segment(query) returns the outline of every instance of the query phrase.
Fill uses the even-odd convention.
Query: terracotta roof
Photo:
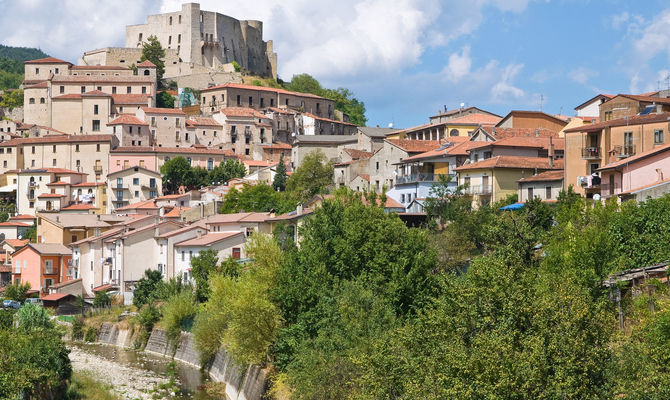
[[[50,289],[55,289],[60,288],[71,285],[77,283],[81,282],[83,280],[80,278],[77,279],[65,281],[54,285],[49,286]]]
[[[181,109],[167,108],[144,107],[143,107],[140,108],[146,113],[149,114],[168,114],[185,115],[185,114]]]
[[[565,144],[565,140],[561,138],[535,137],[517,136],[510,136],[491,142],[477,142],[479,144],[470,148],[470,149],[488,147],[520,147],[544,149],[549,149],[550,145],[550,141],[552,141],[555,150],[564,150]]]
[[[282,114],[288,114],[292,115],[296,113],[296,112],[291,110],[287,110],[275,107],[269,107],[266,109]]]
[[[29,223],[20,222],[16,221],[5,221],[7,222],[2,222],[1,221],[0,226],[10,226],[29,227],[33,225]]]
[[[63,181],[57,181],[55,182],[47,183],[47,186],[64,186],[69,185],[71,184]]]
[[[556,131],[544,128],[504,128],[487,126],[483,126],[480,128],[496,139],[500,139],[508,137],[517,137],[521,136],[534,137],[558,137],[558,132]]]
[[[105,239],[109,237],[113,236],[122,232],[124,228],[122,227],[117,227],[109,229],[103,232],[97,236],[93,236],[86,238],[80,240],[69,244],[70,247],[80,245],[84,243],[91,242],[100,239]]]
[[[448,125],[456,125],[460,123],[467,124],[496,125],[501,119],[501,117],[480,113],[473,113],[462,116],[454,118],[444,122]]]
[[[484,143],[490,143],[488,142],[484,142],[465,141],[458,143],[448,143],[451,145],[444,144],[436,149],[424,152],[401,160],[401,162],[413,161],[432,158],[455,155],[468,155],[467,150],[480,146]]]
[[[626,165],[634,163],[655,155],[666,152],[666,151],[670,150],[670,144],[666,144],[664,145],[658,146],[630,157],[624,158],[616,162],[609,164],[598,169],[598,171],[605,171],[609,170],[618,169]]]
[[[142,62],[138,64],[137,63],[137,67],[157,67],[155,64],[148,60],[146,60]]]
[[[334,123],[339,124],[351,126],[355,126],[357,125],[348,122],[340,121],[327,118],[318,116],[308,112],[304,112],[303,114],[309,117],[326,122]]]
[[[175,248],[177,246],[183,247],[184,246],[208,246],[220,241],[228,239],[239,235],[243,235],[243,232],[239,231],[232,232],[210,232],[198,238],[194,238],[175,244]]]
[[[115,288],[117,287],[110,284],[103,284],[105,285],[96,286],[98,287],[93,288],[93,292],[98,292],[107,291]]]
[[[125,71],[131,70],[127,67],[119,66],[96,65],[95,65],[78,65],[70,67],[73,70],[127,70]]]
[[[56,75],[51,79],[52,83],[71,82],[83,82],[92,83],[90,82],[99,83],[105,82],[128,83],[140,83],[153,84],[155,78],[150,76],[132,75],[122,75],[118,76],[106,75]]]
[[[670,98],[666,98],[651,96],[647,94],[639,95],[622,94],[618,94],[605,102],[608,102],[615,97],[623,97],[635,100],[640,102],[651,103],[666,104],[670,104]]]
[[[106,183],[102,182],[81,182],[83,183],[78,183],[71,186],[74,187],[91,187],[102,186],[106,186]]]
[[[74,296],[68,293],[52,293],[40,298],[44,301],[58,301],[63,299],[69,296]]]
[[[206,225],[213,224],[221,224],[243,222],[241,221],[250,222],[262,222],[266,220],[271,217],[270,213],[254,212],[243,212],[245,213],[222,214],[218,214],[214,216],[210,217],[203,221]]]
[[[5,239],[5,242],[11,246],[16,249],[17,248],[22,247],[27,244],[29,243],[29,239]]]
[[[45,81],[29,86],[25,87],[25,89],[31,89],[36,88],[34,89],[41,88],[48,88],[48,82],[46,81]]]
[[[43,255],[71,255],[72,251],[64,245],[57,243],[29,243],[24,247],[18,250],[17,252],[27,248],[32,248],[37,252]]]
[[[564,120],[543,112],[542,111],[522,110],[512,110],[505,116],[499,121],[498,125],[502,123],[506,120],[511,117],[518,116],[527,116],[544,117],[542,118],[553,120],[553,121],[564,125],[568,122]]]
[[[58,64],[63,63],[72,65],[72,64],[66,61],[53,57],[48,57],[44,58],[25,61],[24,64]]]
[[[636,115],[607,121],[603,121],[593,124],[589,124],[565,130],[566,133],[577,132],[592,132],[600,130],[607,127],[611,127],[635,125],[657,122],[666,122],[670,117],[670,112],[665,112],[663,113],[656,114]]]
[[[271,149],[288,150],[292,149],[292,146],[286,143],[278,142],[277,142],[267,145],[260,145],[264,148]]]
[[[360,174],[356,175],[367,181],[370,182],[370,175],[368,174]]]
[[[128,115],[121,115],[108,123],[107,126],[114,125],[137,125],[148,126],[148,124],[134,116]]]
[[[31,215],[25,214],[19,214],[19,215],[11,217],[10,220],[18,219],[25,220],[34,220],[35,218],[36,217]]]
[[[155,203],[154,199],[150,199],[145,201],[127,205],[123,207],[114,209],[118,212],[119,211],[131,210],[140,209],[156,209],[158,208]]]
[[[59,100],[64,99],[62,100],[69,99],[81,99],[83,95],[79,94],[62,94],[64,95],[54,96],[53,95],[52,100]]]
[[[185,211],[190,209],[190,207],[175,207],[163,216],[166,218],[176,218],[180,217],[181,211]]]
[[[111,142],[114,135],[94,134],[85,134],[83,135],[54,135],[32,138],[22,138],[14,139],[0,143],[0,147],[8,147],[25,144],[55,143],[84,142]]]
[[[187,119],[186,122],[187,125],[198,126],[209,126],[222,127],[222,125],[214,119],[213,118],[201,117],[192,117],[191,119]]]
[[[142,105],[148,105],[148,100],[151,96],[147,94],[112,94],[111,96],[115,104],[119,104]]]
[[[189,231],[195,229],[202,229],[206,231],[206,227],[194,224],[193,224],[168,232],[166,232],[157,236],[157,238],[166,238]]]
[[[251,108],[239,107],[227,107],[221,109],[220,112],[225,115],[229,117],[245,117],[256,118],[269,119],[271,118],[262,114],[256,110]]]
[[[86,96],[97,97],[101,96],[105,97],[109,97],[112,95],[98,90],[92,90],[94,91],[89,91],[82,94],[82,96]]]
[[[409,153],[416,153],[429,151],[440,147],[441,142],[437,140],[418,140],[396,139],[387,139],[385,140],[399,147],[405,151]]]
[[[405,206],[390,197],[386,196],[386,201],[384,207],[387,208],[400,208],[405,209]],[[368,205],[369,203],[366,197],[362,195],[361,200],[364,205]],[[376,199],[376,204],[379,205],[380,203],[380,199],[378,196]]]
[[[292,92],[283,89],[249,85],[232,83],[228,83],[223,85],[215,86],[200,90],[201,92],[205,92],[213,90],[232,88],[235,89],[241,89],[257,91],[273,92],[279,94],[293,95],[298,96],[314,98],[320,99],[324,99],[323,97],[307,93]]]
[[[153,152],[157,153],[196,154],[206,154],[223,155],[227,157],[238,158],[232,150],[228,149],[205,148],[185,147],[154,147],[130,146],[128,147],[118,147],[111,151],[111,153],[149,153]]]
[[[60,209],[62,210],[87,210],[97,208],[93,206],[88,204],[73,204],[66,207]]]
[[[482,142],[474,141],[465,141],[467,142],[460,143],[446,149],[446,154],[453,156],[467,156],[470,150],[478,146]]]
[[[183,193],[185,194],[178,194],[166,195],[155,198],[155,200],[170,200],[177,199],[188,196],[189,194],[187,193]]]
[[[564,170],[548,170],[550,171],[545,171],[535,175],[528,177],[522,178],[516,182],[534,182],[555,181],[564,180]]]
[[[463,165],[454,169],[456,171],[463,171],[475,169],[507,168],[516,169],[531,169],[535,168],[542,169],[557,169],[562,168],[563,160],[555,160],[553,166],[550,166],[548,158],[542,157],[531,157],[509,156],[497,156],[472,163]]]
[[[42,194],[38,195],[38,198],[58,198],[65,197],[65,195],[61,194],[52,193],[48,193],[46,194]]]
[[[351,158],[356,160],[361,159],[368,159],[375,153],[354,149],[346,148],[342,150],[347,153]]]

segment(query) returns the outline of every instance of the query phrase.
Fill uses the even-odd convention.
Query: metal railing
[[[466,194],[475,195],[490,195],[492,192],[492,184],[487,184],[489,185],[473,185],[469,186],[464,190]]]
[[[622,146],[616,146],[615,148],[617,156],[617,157],[622,158],[629,157],[636,154],[636,147],[634,144],[630,143]]]
[[[586,148],[582,148],[582,158],[585,159],[600,159],[601,157],[601,148],[599,147],[584,147]]]

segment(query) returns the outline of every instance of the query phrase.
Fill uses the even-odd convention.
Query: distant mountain
[[[43,58],[50,56],[38,49],[22,47],[16,47],[0,45],[0,90],[18,88],[24,78],[24,61]]]

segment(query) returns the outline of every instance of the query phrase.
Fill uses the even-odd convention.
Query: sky
[[[201,9],[219,12],[240,19],[255,19],[264,21],[264,40],[272,39],[278,56],[279,77],[288,82],[294,74],[309,73],[327,87],[346,87],[366,104],[368,124],[404,128],[427,123],[429,117],[445,107],[451,111],[462,104],[481,108],[502,115],[516,109],[544,111],[553,114],[574,115],[574,107],[599,93],[642,93],[670,87],[670,2],[657,0],[642,3],[620,0],[358,0],[323,1],[312,0],[201,0]],[[0,0],[0,43],[7,45],[38,47],[50,55],[76,63],[84,51],[110,46],[124,46],[126,25],[144,23],[148,14],[180,10],[182,1],[127,0],[101,1],[67,0]]]

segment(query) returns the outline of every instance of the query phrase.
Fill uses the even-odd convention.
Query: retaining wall
[[[267,388],[266,379],[266,372],[256,365],[244,366],[237,365],[232,358],[224,350],[219,350],[210,364],[205,370],[213,381],[226,383],[226,397],[234,400],[261,400]],[[158,329],[153,329],[144,351],[164,357],[170,357],[200,369],[200,357],[196,347],[194,338],[190,333],[182,332],[176,346],[170,343],[165,331]],[[102,343],[123,347],[132,347],[135,337],[128,329],[119,329],[116,324],[104,323],[101,327],[99,334],[98,341]]]

